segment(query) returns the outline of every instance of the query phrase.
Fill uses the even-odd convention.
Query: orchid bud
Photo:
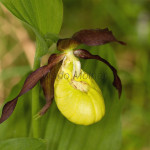
[[[104,101],[101,90],[100,89],[92,77],[87,74],[87,73],[80,69],[79,60],[75,57],[71,51],[66,55],[66,57],[63,61],[62,65],[60,68],[56,78],[54,86],[54,90],[55,100],[59,110],[67,119],[76,124],[84,125],[88,125],[92,124],[101,120],[105,113],[105,106]]]

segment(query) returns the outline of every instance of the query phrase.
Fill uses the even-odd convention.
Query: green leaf
[[[104,97],[106,108],[106,113],[103,119],[97,123],[89,126],[83,126],[74,124],[70,122],[65,118],[61,114],[58,109],[54,101],[47,116],[43,117],[43,120],[47,120],[43,123],[45,130],[46,128],[44,137],[48,142],[48,149],[55,150],[111,150],[119,150],[121,146],[121,139],[122,141],[121,132],[121,123],[120,118],[122,107],[122,100],[119,100],[117,90],[112,86],[113,79],[113,75],[110,69],[103,63],[92,60],[86,60],[82,69],[89,73],[94,73],[93,79],[94,77],[101,89]],[[99,51],[99,47],[93,48],[90,52],[94,54],[98,54],[110,61],[111,64],[115,66],[114,54],[110,46],[105,45],[103,48],[105,50]]]
[[[45,35],[45,40],[46,38],[47,44],[48,42],[50,46],[51,44],[52,43],[56,43],[59,39],[58,35],[57,34],[53,34],[49,33]]]
[[[74,124],[70,122],[65,118],[63,116],[59,111],[54,101],[48,112],[40,119],[41,125],[42,138],[46,140],[48,145],[48,149],[55,150],[111,150],[119,150],[121,145],[121,126],[120,117],[123,100],[118,100],[118,94],[116,89],[112,85],[113,75],[110,69],[104,64],[96,61],[90,60],[86,60],[82,68],[87,72],[94,72],[94,76],[93,76],[99,85],[102,91],[104,97],[106,108],[106,113],[103,119],[97,123],[89,126],[83,126]],[[5,139],[15,137],[30,136],[31,130],[31,114],[30,97],[30,93],[19,99],[16,109],[13,115],[5,122],[0,126],[0,135],[4,135],[0,139]],[[111,47],[106,45],[101,48],[105,49],[98,52],[99,48],[95,48],[89,52],[94,54],[98,54],[110,61],[113,66],[115,63],[114,55]],[[24,78],[19,85],[14,88],[8,100],[16,96],[20,89],[22,85]],[[42,97],[40,102],[44,101]]]
[[[63,7],[62,0],[0,0],[15,16],[30,26],[34,32],[35,32],[36,36],[40,42],[39,44],[41,45],[42,49],[39,50],[37,58],[38,57],[40,57],[47,53],[49,47],[51,43],[48,42],[46,34],[47,35],[49,34],[53,35],[54,33],[54,36],[59,33],[61,27],[63,16]],[[54,42],[53,38],[52,41]]]
[[[2,3],[17,17],[21,20],[28,24],[32,27],[42,35],[48,34],[49,33],[58,34],[60,30],[61,27],[63,10],[62,5],[62,1],[60,0],[20,0],[1,0]]]
[[[16,139],[12,139],[1,141],[0,144],[0,149],[3,150],[11,150],[9,149],[16,150],[45,150],[46,148],[46,144],[44,140],[32,138],[14,138]]]

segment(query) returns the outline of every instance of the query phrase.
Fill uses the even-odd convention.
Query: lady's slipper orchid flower
[[[96,29],[82,30],[76,33],[70,38],[64,39],[60,39],[57,43],[57,49],[62,52],[59,54],[53,54],[49,57],[48,64],[44,66],[39,68],[30,74],[27,78],[18,96],[4,105],[2,112],[1,118],[0,119],[0,123],[4,122],[7,118],[11,115],[15,108],[19,97],[21,96],[31,89],[40,81],[46,99],[46,103],[37,115],[41,116],[46,113],[52,102],[54,97],[57,105],[57,106],[60,111],[67,119],[76,124],[87,125],[94,123],[102,119],[105,113],[105,106],[104,101],[101,90],[97,84],[92,77],[91,77],[81,69],[81,65],[78,58],[89,59],[95,59],[101,61],[107,65],[112,70],[114,77],[113,85],[118,91],[120,97],[122,89],[121,81],[117,74],[117,71],[109,62],[97,55],[93,55],[86,50],[80,49],[74,50],[78,45],[83,44],[90,46],[102,45],[111,42],[117,42],[124,45],[125,43],[116,39],[113,35],[111,31],[107,29]],[[86,74],[87,78],[83,78]]]

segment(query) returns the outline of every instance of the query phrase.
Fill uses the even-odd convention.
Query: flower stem
[[[34,116],[35,116],[39,110],[39,104],[40,106],[39,101],[40,101],[39,98],[40,94],[39,96],[39,91],[40,87],[38,83],[32,90],[32,124],[33,137],[35,138],[39,138],[40,136],[40,128],[39,130],[40,123],[38,119],[36,121],[33,117]],[[34,61],[33,70],[35,70],[40,67],[40,60],[38,56],[39,48],[40,48],[39,46],[38,39],[36,42],[36,51]]]

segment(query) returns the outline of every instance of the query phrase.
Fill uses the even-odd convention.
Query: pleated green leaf
[[[39,57],[47,53],[49,47],[54,41],[54,39],[50,37],[57,37],[55,35],[59,33],[62,24],[63,14],[63,7],[62,0],[0,0],[4,5],[6,7],[18,18],[30,26],[35,33],[37,38],[38,38],[38,43],[41,45],[42,49],[43,50],[40,49],[38,53],[38,57]],[[49,37],[50,38],[52,39],[50,41]]]
[[[45,35],[49,33],[53,33],[55,34],[59,33],[62,21],[62,10],[63,12],[62,5],[62,1],[60,0],[20,0],[1,0],[2,3],[17,17],[21,20],[33,27],[39,33],[43,35]]]
[[[59,111],[54,101],[49,112],[46,117],[45,127],[45,133],[43,138],[47,140],[48,145],[48,149],[55,150],[111,150],[119,150],[121,146],[121,126],[120,117],[121,111],[122,101],[118,99],[118,94],[116,89],[112,86],[113,79],[113,75],[110,69],[104,64],[100,62],[93,60],[87,60],[82,67],[85,71],[89,73],[93,73],[93,77],[99,85],[102,91],[104,98],[106,106],[106,113],[103,119],[97,123],[89,126],[83,126],[74,124],[70,122],[65,118],[62,115]],[[104,46],[106,50],[100,51],[99,48],[96,48],[90,52],[94,54],[98,54],[102,56],[109,61],[115,66],[115,61],[112,49],[108,46]]]
[[[113,75],[110,69],[104,64],[95,60],[84,60],[84,65],[82,65],[82,69],[89,73],[93,73],[92,77],[94,78],[99,85],[102,91],[104,97],[106,108],[106,113],[103,119],[97,123],[89,126],[83,126],[74,124],[68,121],[59,111],[54,100],[48,112],[44,116],[40,118],[41,126],[40,124],[41,138],[46,140],[47,146],[47,150],[107,150],[119,150],[121,146],[121,124],[120,117],[122,105],[122,100],[119,100],[117,90],[112,86],[113,79]],[[17,106],[14,112],[10,118],[0,126],[0,139],[4,139],[22,137],[26,137],[30,136],[31,130],[31,106],[30,101],[31,99],[30,92],[19,98]],[[115,61],[113,51],[110,46],[104,45],[101,49],[97,48],[90,50],[91,53],[100,55],[104,58],[108,60],[111,64],[115,66]],[[19,91],[22,85],[25,78],[13,89],[8,99],[8,100],[16,96]],[[40,99],[41,104],[41,108],[44,104],[44,99],[42,95]]]
[[[12,139],[1,141],[0,142],[0,149],[3,150],[12,150],[10,149],[15,150],[45,150],[46,148],[46,144],[44,140],[32,138],[14,138],[16,139]]]

